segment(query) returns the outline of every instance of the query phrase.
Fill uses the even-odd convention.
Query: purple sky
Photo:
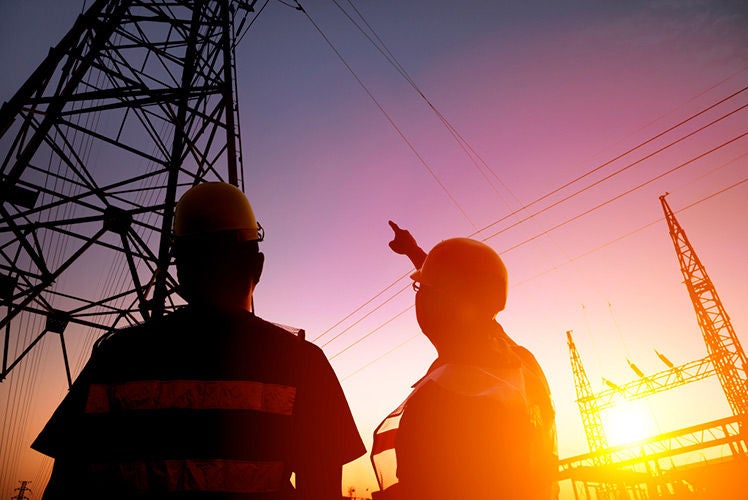
[[[471,234],[576,178],[748,84],[748,15],[743,1],[622,2],[358,1],[354,3],[429,99],[485,161],[490,171],[473,163],[427,105],[329,0],[302,3],[411,144],[411,149],[302,14],[277,2],[271,3],[239,47],[237,57],[247,192],[266,231],[266,271],[256,297],[257,312],[268,319],[305,328],[314,339],[409,270],[409,262],[388,252],[389,218],[410,229],[426,249],[447,237]],[[691,125],[677,130],[477,236],[492,245],[506,260],[512,285],[507,310],[498,317],[510,335],[533,351],[548,375],[557,407],[561,457],[586,451],[563,332],[572,329],[595,389],[602,389],[600,377],[623,382],[633,377],[625,361],[628,356],[647,373],[662,370],[653,348],[679,363],[703,357],[705,351],[662,215],[657,196],[669,190],[672,209],[680,210],[748,178],[746,138],[658,179],[653,178],[746,131],[748,116],[745,111],[508,230],[512,224],[627,165],[713,119],[748,103],[743,94]],[[419,332],[412,309],[386,324],[413,302],[409,289],[343,332],[408,282],[402,279],[396,287],[319,339],[343,383],[360,430],[368,442],[374,426],[403,399],[435,355]],[[742,341],[748,324],[747,183],[742,183],[677,214],[715,284]],[[0,100],[7,100],[71,25],[82,2],[5,0],[0,7]],[[34,452],[23,451],[64,393],[64,378],[56,346],[50,342],[40,365],[37,388],[16,459],[0,463],[22,463],[11,480],[42,478],[48,469]],[[729,411],[716,383],[648,407],[661,431],[728,415]],[[375,486],[366,458],[347,468],[344,483],[361,491]],[[536,238],[540,234],[607,201],[605,206]],[[692,398],[704,398],[696,409],[681,411]],[[85,353],[90,348],[82,339],[71,347]],[[0,494],[7,498],[13,490],[3,483]],[[2,383],[0,397],[7,398],[8,382]]]

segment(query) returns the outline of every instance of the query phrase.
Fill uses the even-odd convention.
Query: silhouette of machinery
[[[661,353],[656,353],[668,369],[647,376],[629,360],[629,365],[639,378],[620,385],[604,380],[608,388],[594,393],[570,331],[567,338],[578,404],[589,449],[587,454],[562,460],[560,467],[560,478],[571,480],[575,498],[623,499],[658,498],[742,498],[748,491],[748,446],[745,435],[748,412],[748,360],[712,282],[663,195],[660,199],[687,289],[697,317],[707,352],[706,357],[677,366]],[[649,397],[709,377],[717,377],[733,415],[725,418],[648,438],[635,443],[613,446],[608,445],[600,412],[616,405],[619,400],[632,401]],[[676,466],[673,457],[720,447],[729,451],[721,457],[686,466]]]
[[[240,128],[236,90],[235,45],[256,15],[253,1],[227,0],[174,0],[169,2],[141,0],[97,0],[86,10],[12,98],[0,108],[0,329],[3,336],[2,381],[48,332],[59,336],[69,384],[72,376],[64,337],[74,327],[94,330],[97,334],[163,314],[177,303],[172,269],[170,232],[175,201],[188,186],[206,180],[224,180],[243,188]],[[127,270],[122,276],[112,272],[103,283],[98,280],[110,270]]]

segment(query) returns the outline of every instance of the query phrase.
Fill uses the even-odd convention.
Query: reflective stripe
[[[275,461],[264,462],[215,459],[217,460],[161,460],[143,461],[114,464],[97,464],[91,466],[91,471],[99,477],[112,479],[134,489],[136,493],[173,492],[195,492],[258,493],[279,491],[282,487],[284,472],[283,462]]]
[[[188,409],[251,410],[283,415],[293,415],[296,387],[250,381],[242,381],[148,380],[113,384],[94,384],[90,385],[85,411],[89,413],[107,413],[113,411],[123,411],[165,409]]]

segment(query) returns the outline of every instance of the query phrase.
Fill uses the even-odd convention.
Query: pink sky
[[[243,42],[238,57],[247,192],[266,231],[266,271],[255,299],[259,316],[304,328],[314,339],[409,270],[408,261],[388,252],[389,218],[410,229],[427,250],[443,238],[473,233],[747,85],[748,79],[748,31],[738,2],[639,2],[613,7],[590,2],[472,2],[396,2],[356,3],[421,88],[493,170],[493,189],[419,97],[346,22],[329,2],[305,5],[461,208],[457,208],[308,22],[297,12],[274,3]],[[487,241],[504,256],[512,284],[507,310],[498,317],[511,337],[532,350],[547,373],[557,407],[561,457],[587,451],[576,403],[564,332],[572,330],[595,389],[602,389],[601,377],[623,382],[633,377],[625,358],[632,358],[646,373],[662,370],[655,348],[678,364],[704,356],[705,350],[662,216],[658,196],[668,190],[671,207],[676,211],[746,179],[748,145],[744,138],[529,243],[509,249],[746,131],[748,115],[744,110],[710,129]],[[402,279],[391,291],[318,340],[338,373],[367,446],[374,426],[404,398],[435,356],[425,337],[417,336],[385,357],[379,357],[419,332],[412,310],[371,333],[413,303],[408,289],[327,345],[328,341],[407,283]],[[748,226],[743,219],[748,205],[748,182],[676,214],[715,284],[741,341],[748,326]],[[15,70],[0,80],[0,99],[7,100],[72,21],[81,2],[48,2],[46,11],[16,0],[0,6],[0,63]],[[729,411],[716,382],[651,407],[661,431],[726,415]],[[26,447],[65,391],[57,344],[47,341],[21,449]],[[747,102],[743,94],[703,117],[532,208],[526,216]],[[366,457],[346,469],[344,484],[362,491],[375,485]],[[20,451],[23,464],[12,481],[41,476],[38,454]],[[522,218],[518,215],[479,235],[485,237]],[[90,339],[79,339],[72,347],[87,350]],[[0,393],[5,399],[9,382],[2,383]]]

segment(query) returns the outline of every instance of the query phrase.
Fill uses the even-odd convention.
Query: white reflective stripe
[[[141,461],[112,464],[98,464],[91,466],[93,472],[101,477],[124,483],[126,487],[132,487],[137,493],[172,492],[193,492],[258,493],[280,491],[284,478],[284,464],[279,461],[248,461],[216,459],[212,460],[159,460]]]
[[[252,381],[156,380],[146,380],[112,384],[94,384],[90,385],[85,411],[89,413],[107,413],[111,411],[123,411],[165,409],[192,409],[251,410],[284,415],[293,415],[296,387]]]

